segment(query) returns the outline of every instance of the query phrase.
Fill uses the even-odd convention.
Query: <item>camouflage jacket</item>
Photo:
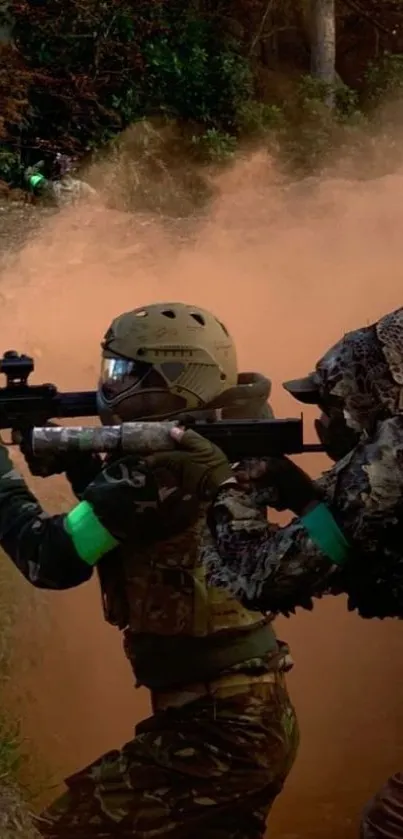
[[[92,568],[80,559],[65,528],[65,515],[47,515],[28,487],[21,475],[15,470],[5,447],[0,445],[0,545],[26,579],[37,588],[60,590],[74,587],[88,580],[92,574]],[[78,496],[79,490],[77,475],[73,474],[72,484]],[[83,478],[85,484],[91,480],[92,475],[86,474]]]
[[[223,486],[210,510],[209,521],[210,534],[204,545],[203,556],[210,582],[216,586],[227,586],[247,607],[289,614],[299,605],[310,610],[313,606],[312,598],[324,595],[347,593],[349,610],[357,610],[362,617],[403,617],[403,415],[379,424],[372,440],[363,439],[353,451],[318,480],[324,499],[351,546],[349,558],[343,567],[335,566],[309,536],[301,519],[294,519],[288,526],[281,528],[262,520],[260,509],[261,497],[257,498],[242,491],[234,485]]]
[[[68,589],[89,580],[94,570],[79,557],[65,527],[65,515],[48,515],[28,487],[22,476],[15,470],[7,449],[0,441],[0,545],[26,579],[37,587],[49,589]],[[240,374],[239,385],[229,391],[231,414],[243,416],[246,410],[248,416],[272,415],[267,402],[272,384],[265,377],[254,374]],[[88,486],[100,471],[102,464],[98,457],[81,452],[78,458],[72,458],[73,467],[66,469],[65,475],[76,497],[80,499]]]

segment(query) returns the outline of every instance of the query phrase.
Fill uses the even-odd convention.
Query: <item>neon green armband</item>
[[[31,176],[29,180],[30,185],[34,188],[40,184],[45,182],[45,177],[41,174],[38,173]]]
[[[119,543],[101,523],[95,514],[91,505],[88,502],[84,501],[79,503],[76,507],[72,509],[65,519],[65,526],[68,533],[80,558],[89,565],[94,566],[100,558],[118,545]]]
[[[312,540],[320,549],[334,564],[342,566],[348,558],[350,546],[344,535],[338,526],[329,510],[324,503],[320,503],[300,519]]]

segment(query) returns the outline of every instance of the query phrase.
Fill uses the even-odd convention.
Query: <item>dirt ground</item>
[[[100,339],[111,318],[120,311],[157,300],[184,300],[211,308],[227,323],[238,344],[240,369],[262,371],[273,379],[273,404],[278,415],[297,415],[300,409],[281,389],[281,381],[308,371],[322,351],[343,332],[368,322],[402,303],[402,234],[403,178],[398,174],[361,185],[335,179],[280,195],[268,176],[264,161],[259,155],[221,176],[218,196],[209,216],[188,246],[169,236],[155,224],[139,227],[135,217],[100,209],[67,212],[46,223],[44,231],[23,248],[15,263],[8,261],[0,285],[2,300],[2,346],[36,354],[36,381],[56,381],[60,388],[80,389],[94,385],[97,374]],[[270,836],[280,839],[354,839],[360,811],[372,791],[391,773],[403,767],[403,690],[398,663],[402,658],[403,641],[400,624],[390,621],[368,623],[346,612],[344,600],[329,600],[318,603],[314,612],[276,621],[279,635],[291,643],[296,665],[288,680],[298,710],[302,732],[302,744],[297,763],[270,820]],[[14,677],[16,706],[20,709],[23,732],[44,771],[42,801],[53,798],[62,777],[111,747],[130,738],[133,725],[148,713],[147,693],[134,690],[117,632],[103,623],[96,582],[63,594],[31,593],[23,583],[27,604],[19,635]],[[66,509],[70,498],[61,478],[32,482],[48,509]],[[303,466],[316,475],[326,464],[323,457],[303,457]],[[306,411],[306,438],[313,439],[311,425],[313,413]]]

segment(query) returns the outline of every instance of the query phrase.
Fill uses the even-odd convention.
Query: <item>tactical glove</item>
[[[186,495],[177,485],[177,480],[173,474],[161,467],[151,470],[147,464],[134,456],[128,456],[108,464],[85,490],[82,497],[84,501],[90,504],[97,518],[110,534],[120,543],[132,538],[137,542],[148,542],[167,538],[185,529],[194,519],[197,514],[198,501],[192,494]]]
[[[243,488],[256,494],[256,499],[261,505],[273,507],[279,511],[289,510],[298,516],[302,515],[309,505],[321,500],[321,493],[313,480],[299,467],[292,461],[282,456],[247,460],[241,463],[235,470],[235,474],[239,483]]]
[[[34,454],[32,447],[31,439],[32,429],[27,429],[23,431],[18,430],[13,432],[13,441],[17,443],[31,474],[36,477],[47,477],[65,472],[68,459],[68,454],[63,452],[59,454],[53,454],[49,453],[41,455]],[[50,427],[56,427],[57,423],[47,422],[46,425]]]
[[[175,428],[171,430],[171,435],[178,445],[178,450],[170,451],[148,457],[146,461],[151,470],[163,466],[175,476],[178,485],[183,492],[202,500],[209,500],[215,495],[219,487],[224,481],[233,478],[233,472],[224,452],[194,431]]]
[[[13,440],[17,443],[31,474],[36,477],[47,477],[65,473],[76,495],[80,496],[85,488],[102,469],[102,460],[98,455],[91,453],[63,452],[56,454],[49,454],[37,455],[33,453],[31,438],[32,428],[23,432],[19,431],[13,432]],[[57,423],[47,422],[47,426],[56,427]]]
[[[319,418],[314,422],[316,432],[327,454],[332,460],[336,462],[348,454],[358,443],[361,435],[348,426],[341,410],[333,409],[326,415],[323,411]]]

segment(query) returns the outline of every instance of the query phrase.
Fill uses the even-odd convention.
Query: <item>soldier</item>
[[[344,456],[316,482],[287,458],[269,458],[241,463],[232,478],[220,486],[207,517],[213,538],[204,545],[203,554],[210,581],[217,586],[228,586],[247,608],[287,612],[299,605],[312,609],[312,597],[347,592],[350,609],[355,609],[364,617],[401,617],[401,581],[403,586],[403,559],[401,553],[400,517],[403,512],[403,417],[399,412],[403,391],[403,309],[386,316],[374,325],[348,334],[322,358],[311,377],[286,384],[287,389],[304,401],[319,404],[323,412],[317,426],[323,441]],[[150,461],[154,467],[164,465],[177,475],[183,489],[202,496],[204,474],[214,474],[215,462],[222,464],[222,452],[194,432],[174,428],[172,435],[182,450],[156,454]],[[262,504],[292,511],[299,517],[283,528],[268,523],[262,513]],[[352,438],[357,444],[349,453]]]
[[[348,596],[348,607],[366,618],[403,617],[403,415],[403,307],[367,327],[349,333],[325,354],[308,377],[285,384],[288,391],[305,403],[317,404],[323,412],[316,425],[319,436],[336,465],[318,481],[314,482],[286,458],[246,462],[238,471],[239,482],[216,484],[216,496],[208,516],[212,538],[203,549],[210,583],[228,587],[246,607],[291,612],[298,605],[312,609],[312,597],[345,592]],[[391,777],[365,809],[361,824],[361,839],[400,839],[403,835],[403,773]],[[222,466],[222,455],[196,434],[174,429],[173,436],[185,450],[156,456],[153,463],[164,463],[181,475],[184,488],[202,493],[203,468],[213,474],[215,462]],[[292,510],[300,517],[284,528],[276,528],[262,520],[258,502],[263,500],[279,508]]]
[[[346,432],[357,436],[363,431],[370,435],[378,423],[388,416],[398,415],[402,408],[403,362],[403,309],[401,308],[380,319],[378,323],[348,335],[327,353],[319,363],[315,372],[306,378],[287,383],[287,389],[303,402],[325,405],[327,411],[317,423],[317,431],[329,453],[336,459],[340,443],[344,453],[351,447]],[[400,839],[403,835],[403,773],[399,772],[390,777],[364,809],[360,830],[360,839]],[[392,585],[402,592],[403,580],[401,569],[392,569],[390,577],[384,568],[382,586]],[[352,429],[339,419],[342,408]],[[400,612],[397,617],[403,618],[403,600],[400,592]],[[389,526],[385,520],[384,527]]]
[[[49,205],[61,207],[76,204],[82,200],[94,202],[98,198],[96,190],[87,183],[76,176],[76,162],[69,156],[57,153],[52,168],[52,177],[48,178],[44,176],[45,164],[43,160],[25,170],[24,175],[24,182],[33,197]]]
[[[27,188],[30,195],[35,199],[39,199],[43,202],[49,204],[55,204],[55,199],[52,181],[46,177],[44,173],[45,169],[45,161],[42,160],[33,166],[27,168],[24,172],[24,183]]]
[[[0,544],[29,581],[42,588],[68,588],[87,580],[97,564],[106,620],[123,631],[125,650],[139,684],[151,689],[153,716],[137,726],[135,738],[120,750],[112,751],[67,780],[67,793],[42,815],[38,827],[47,839],[154,837],[164,836],[198,839],[262,839],[267,815],[293,764],[298,742],[297,722],[285,685],[285,671],[292,665],[287,645],[276,639],[270,617],[244,608],[225,591],[207,585],[200,555],[201,536],[205,523],[205,503],[177,488],[176,478],[165,467],[153,469],[133,456],[105,464],[95,457],[36,459],[25,437],[20,444],[33,474],[47,475],[65,471],[80,502],[68,515],[47,516],[11,464],[5,446],[0,449]],[[225,418],[269,417],[270,381],[256,374],[237,375],[236,349],[224,325],[206,310],[182,304],[155,304],[116,317],[104,338],[101,376],[98,391],[99,414],[103,423],[218,413]],[[204,496],[207,501],[216,484],[232,475],[224,456],[211,475],[204,474]]]

